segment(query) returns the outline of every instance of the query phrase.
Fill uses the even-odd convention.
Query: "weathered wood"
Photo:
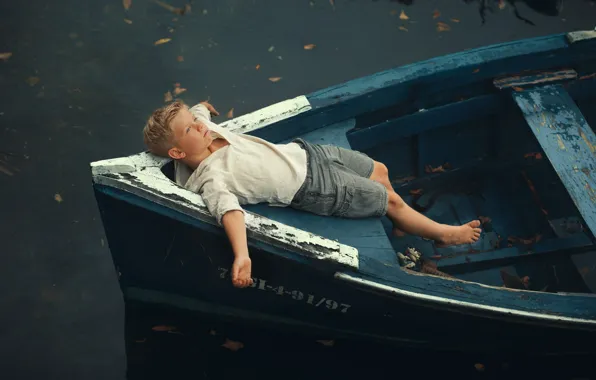
[[[492,83],[499,89],[529,86],[547,83],[559,82],[577,78],[577,71],[570,69],[564,70],[545,72],[529,75],[518,75],[495,79]]]
[[[554,85],[521,92],[514,92],[513,97],[517,103],[533,132],[586,223],[594,235],[596,231],[596,181],[591,172],[596,170],[596,136],[584,118],[581,112],[569,94],[559,85]]]
[[[588,30],[584,31],[576,31],[567,33],[567,38],[569,42],[569,43],[574,44],[582,41],[591,40],[595,40],[596,38],[596,30]]]

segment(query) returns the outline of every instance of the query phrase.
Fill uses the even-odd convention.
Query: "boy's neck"
[[[182,162],[194,171],[199,166],[201,162],[208,158],[212,153],[225,146],[230,144],[224,139],[217,139],[213,141],[203,153],[197,156],[190,157],[188,156],[182,159]]]

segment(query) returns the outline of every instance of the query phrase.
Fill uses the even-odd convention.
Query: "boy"
[[[177,160],[193,172],[187,178],[177,178],[177,182],[188,189],[201,194],[209,210],[223,227],[229,239],[235,257],[231,272],[234,287],[246,287],[251,285],[251,262],[248,251],[243,209],[240,204],[268,203],[291,207],[317,214],[353,218],[385,215],[392,221],[395,234],[411,233],[434,240],[443,245],[467,244],[477,241],[480,235],[480,221],[476,220],[460,226],[453,226],[436,223],[409,207],[393,189],[390,183],[386,166],[361,153],[329,145],[312,144],[300,139],[288,144],[273,144],[253,136],[233,133],[211,122],[211,115],[220,115],[210,103],[202,102],[197,107],[198,117],[193,116],[185,104],[174,102],[153,112],[143,131],[145,144],[152,153]]]

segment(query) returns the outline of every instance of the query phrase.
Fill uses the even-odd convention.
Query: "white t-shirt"
[[[224,213],[233,210],[243,211],[240,204],[253,204],[265,202],[277,206],[288,206],[306,178],[307,168],[307,154],[297,143],[274,144],[259,138],[244,134],[237,134],[220,127],[211,121],[210,114],[205,105],[193,106],[194,115],[207,125],[214,138],[224,137],[230,144],[219,149],[203,160],[194,172],[181,162],[176,162],[176,182],[187,189],[201,194],[209,210],[220,225]]]

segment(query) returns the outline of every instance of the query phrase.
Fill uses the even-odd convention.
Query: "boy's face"
[[[196,157],[201,155],[206,152],[213,140],[209,129],[206,124],[196,119],[186,106],[183,106],[171,122],[170,125],[174,135],[174,147],[169,150],[169,156],[175,159],[180,159],[188,157]]]

